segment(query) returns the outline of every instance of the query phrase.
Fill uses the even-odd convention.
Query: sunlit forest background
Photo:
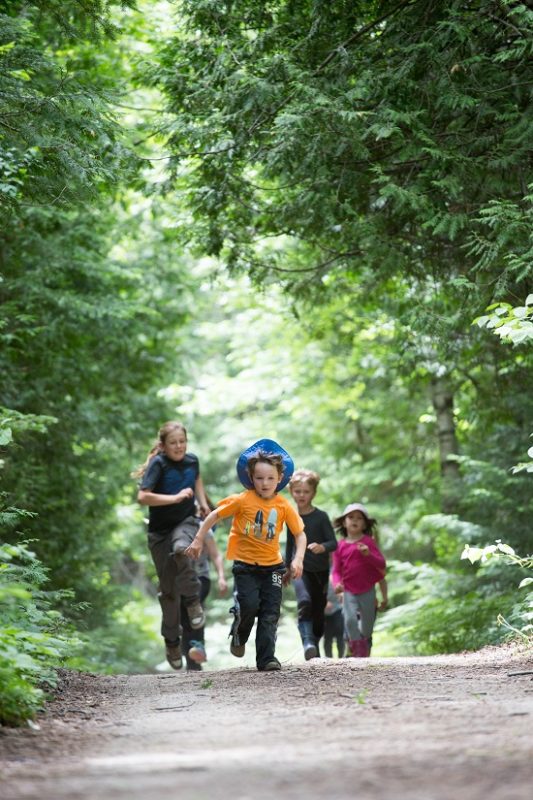
[[[0,0],[0,481],[0,718],[8,723],[32,715],[60,666],[109,672],[154,670],[163,660],[154,574],[132,472],[144,460],[162,422],[179,418],[185,425],[213,501],[240,489],[234,466],[240,452],[259,437],[276,438],[299,466],[317,470],[322,477],[316,503],[333,517],[349,502],[365,502],[380,523],[381,545],[389,564],[390,609],[380,617],[373,651],[380,656],[459,652],[515,639],[531,642],[531,622],[533,341],[531,111],[533,12],[528,4],[506,0],[473,2],[310,0]],[[208,667],[228,666],[227,629],[230,597],[208,599]],[[294,597],[288,590],[280,632],[281,657],[298,659]],[[223,550],[226,532],[221,526],[216,535]]]

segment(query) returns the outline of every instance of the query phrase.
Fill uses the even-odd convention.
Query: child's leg
[[[158,577],[159,585],[158,599],[160,603],[162,614],[161,633],[167,644],[174,644],[179,643],[181,630],[180,623],[179,597],[176,590],[176,565],[170,554],[170,534],[164,534],[148,533],[148,545]]]
[[[375,615],[375,590],[373,587],[370,591],[356,595],[344,594],[345,602],[344,608],[345,614],[345,619],[349,636],[349,645],[351,652],[354,657],[369,657],[369,649],[368,640],[372,633]],[[353,616],[353,610],[356,608],[358,612],[357,617],[357,625],[354,624]]]
[[[345,629],[343,615],[342,610],[339,609],[334,615],[335,619],[335,636],[336,644],[337,648],[338,658],[343,658],[345,650]]]
[[[313,604],[312,600],[313,582],[313,575],[304,571],[301,578],[298,578],[293,581],[297,602],[298,616],[298,627],[301,637],[304,650],[304,657],[308,660],[317,656],[317,649],[313,629]]]
[[[313,632],[317,647],[324,632],[324,612],[327,601],[327,595],[329,576],[329,571],[312,573],[311,594],[313,628]]]
[[[193,629],[190,624],[188,609],[182,596],[181,601],[182,650],[186,660],[188,670],[201,670],[200,664],[206,660],[205,651],[205,626],[198,629]],[[201,586],[200,601],[203,607],[205,600],[209,593],[211,584],[210,579],[204,576],[199,576]],[[189,651],[194,642],[195,647],[199,652],[196,658],[190,658]],[[203,658],[199,659],[202,649],[205,652]]]
[[[312,622],[312,602],[310,581],[310,577],[309,573],[303,572],[302,577],[294,579],[293,582],[297,603],[298,622]]]
[[[239,562],[234,562],[232,570],[234,577],[235,592],[237,596],[237,600],[239,607],[239,614],[240,620],[234,637],[238,640],[236,644],[242,645],[247,642],[254,624],[255,617],[258,612],[260,601],[260,578],[256,573],[255,567]]]
[[[356,595],[346,591],[344,593],[344,604],[343,609],[345,626],[348,640],[353,641],[362,638],[361,631],[359,625],[359,599],[360,595]]]
[[[200,598],[200,582],[195,570],[194,565],[190,559],[183,555],[184,550],[187,548],[194,538],[199,526],[197,520],[193,517],[188,517],[171,531],[171,549],[176,566],[177,592],[185,598],[185,605],[190,606],[194,604],[199,604]]]
[[[263,669],[267,664],[275,659],[275,648],[277,632],[277,626],[280,614],[282,591],[282,578],[284,569],[271,571],[267,570],[262,572],[260,586],[260,600],[258,612],[256,639],[256,662],[258,669]]]
[[[376,616],[375,595],[375,590],[374,586],[371,590],[363,594],[358,595],[360,614],[360,625],[362,637],[368,640],[372,635]]]
[[[334,620],[336,611],[334,614],[325,616],[324,629],[323,640],[324,648],[324,652],[327,657],[332,658],[333,656],[332,646],[333,642],[334,628],[335,621]]]

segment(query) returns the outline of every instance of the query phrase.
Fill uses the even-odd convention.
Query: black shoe
[[[240,658],[244,656],[245,654],[245,644],[240,645],[234,644],[233,641],[230,645],[230,650],[231,654],[235,656]]]
[[[273,658],[267,662],[262,666],[258,666],[258,671],[277,671],[281,670],[281,663],[275,658]]]

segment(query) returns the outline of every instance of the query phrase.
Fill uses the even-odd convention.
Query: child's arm
[[[306,536],[303,530],[294,535],[296,551],[291,563],[291,574],[292,578],[300,578],[303,572],[303,563],[307,542]]]
[[[374,541],[367,536],[367,543],[362,541],[356,544],[362,555],[366,557],[378,570],[385,574],[386,568],[386,562],[383,555]]]
[[[137,500],[141,505],[152,506],[163,506],[170,505],[182,502],[187,499],[191,498],[194,494],[192,488],[186,488],[175,494],[165,494],[155,493],[146,489],[141,489],[138,491]]]
[[[214,526],[219,518],[217,508],[207,515],[201,524],[193,541],[183,553],[188,557],[194,559],[198,559],[204,546],[205,538],[210,528]]]
[[[342,593],[344,591],[344,587],[342,582],[341,565],[339,551],[338,549],[333,552],[332,563],[331,580],[335,593],[338,594]]]
[[[195,483],[195,494],[199,508],[201,517],[206,517],[210,512],[210,508],[207,499],[204,485],[201,477],[197,476]]]
[[[308,549],[315,554],[320,554],[325,552],[332,553],[337,549],[337,540],[332,526],[327,515],[324,515],[321,531],[323,535],[323,539],[322,543],[315,542],[308,545]]]
[[[378,610],[383,611],[387,609],[388,603],[388,586],[386,578],[383,578],[379,583],[380,592],[381,592],[382,599],[378,606]]]
[[[213,537],[209,537],[206,541],[206,546],[209,557],[215,567],[218,578],[218,583],[219,593],[224,594],[227,590],[227,584],[224,573],[223,562],[223,558]]]

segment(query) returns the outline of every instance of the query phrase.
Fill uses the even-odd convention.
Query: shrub
[[[64,618],[52,607],[67,596],[68,592],[48,592],[43,588],[47,581],[47,571],[25,542],[16,545],[0,544],[0,724],[17,725],[30,718],[41,708],[46,696],[46,689],[56,685],[55,668],[62,665],[78,644]]]

